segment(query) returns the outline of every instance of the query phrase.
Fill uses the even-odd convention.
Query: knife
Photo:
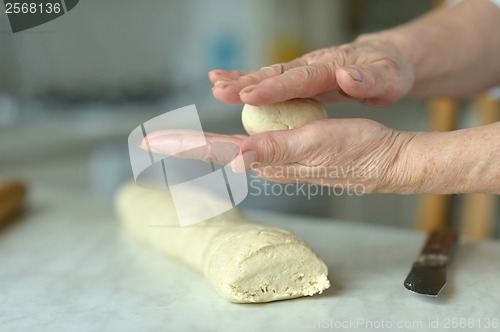
[[[404,283],[405,288],[416,293],[432,296],[437,296],[446,284],[447,278],[447,268],[457,241],[457,234],[453,228],[449,227],[435,229],[429,235],[425,244],[422,249],[417,261],[415,261]]]

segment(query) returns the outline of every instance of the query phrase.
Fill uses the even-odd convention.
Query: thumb
[[[409,89],[410,80],[405,78],[400,69],[395,65],[386,61],[380,61],[372,64],[347,66],[339,68],[336,72],[336,77],[339,87],[349,96],[362,101],[373,106],[380,106],[390,104],[401,98]]]
[[[240,148],[245,164],[246,170],[268,166],[272,166],[293,163],[302,160],[307,150],[305,145],[308,140],[304,138],[301,127],[296,129],[273,131],[256,134],[248,137],[240,144]]]

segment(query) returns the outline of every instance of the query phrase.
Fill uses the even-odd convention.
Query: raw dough
[[[327,114],[322,104],[312,99],[294,99],[269,105],[260,106],[244,105],[242,113],[242,122],[245,129],[249,135],[267,131],[294,129],[313,121],[327,118]]]
[[[170,256],[183,261],[203,273],[220,295],[229,301],[237,303],[266,302],[293,298],[321,293],[330,286],[327,276],[327,267],[324,263],[304,241],[289,231],[258,224],[246,220],[236,208],[201,223],[186,227],[179,227],[175,210],[168,191],[164,190],[142,189],[134,184],[128,184],[119,191],[116,202],[117,210],[126,227],[132,235]],[[221,203],[217,198],[196,189],[189,198],[196,197],[196,201],[208,206]]]

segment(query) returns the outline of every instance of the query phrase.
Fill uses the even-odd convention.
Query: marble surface
[[[109,206],[75,194],[69,195],[60,190],[44,188],[35,192],[30,210],[20,221],[0,233],[0,331],[296,331],[326,328],[424,331],[457,327],[494,330],[500,323],[500,268],[497,261],[500,256],[500,243],[492,241],[477,242],[461,241],[447,287],[439,298],[431,298],[411,293],[403,287],[403,282],[425,238],[415,231],[356,223],[253,211],[246,212],[253,219],[290,229],[305,239],[327,263],[333,286],[322,295],[265,304],[232,304],[221,298],[198,272],[140,245],[125,234]]]

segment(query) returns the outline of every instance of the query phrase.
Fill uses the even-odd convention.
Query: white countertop
[[[436,323],[441,330],[456,323],[480,330],[488,325],[492,327],[500,316],[500,269],[498,265],[500,242],[461,242],[447,287],[438,299],[412,294],[403,287],[403,282],[425,238],[423,234],[408,230],[323,219],[259,212],[248,213],[253,219],[290,229],[305,239],[327,263],[332,287],[322,295],[265,304],[233,304],[222,299],[198,272],[140,245],[123,233],[110,207],[92,201],[85,196],[67,195],[62,189],[37,187],[33,193],[30,211],[17,223],[0,234],[0,331],[256,331],[306,331],[308,327],[325,328],[342,326],[348,330],[389,327],[395,330],[430,330]],[[405,324],[413,328],[403,329],[397,324]]]

